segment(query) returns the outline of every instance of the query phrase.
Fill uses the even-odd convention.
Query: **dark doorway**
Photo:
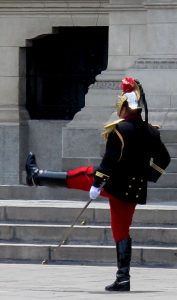
[[[27,59],[26,63],[27,69],[26,102],[26,106],[32,119],[57,119],[70,120],[85,104],[85,94],[87,93],[89,85],[95,82],[95,76],[101,73],[101,71],[106,69],[108,57],[108,27],[59,27],[54,30],[53,34],[36,38],[31,41],[31,46],[26,49]]]

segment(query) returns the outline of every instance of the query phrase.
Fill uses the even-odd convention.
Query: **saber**
[[[77,222],[83,213],[89,205],[93,199],[89,199],[89,200],[82,209],[79,214],[75,219],[71,225],[65,233],[62,239],[59,243],[53,250],[54,251],[55,251],[63,245],[64,245],[70,234],[74,226]],[[48,264],[48,263],[51,259],[51,250],[52,250],[50,246],[49,251],[49,259],[44,259],[42,262],[42,264]]]
[[[53,251],[55,251],[63,245],[64,245],[64,244],[68,238],[72,230],[72,229],[79,219],[83,213],[89,205],[93,199],[90,198],[83,208],[82,209],[79,214],[75,219],[64,235],[64,236],[57,246],[54,248],[53,249]],[[49,257],[48,259],[44,259],[42,262],[42,264],[48,264],[49,261],[51,261],[51,255],[52,249],[50,246],[49,248]],[[100,189],[101,191],[104,186],[106,182],[105,181],[100,185]]]
[[[68,229],[65,234],[63,238],[59,243],[57,247],[56,246],[55,250],[60,247],[65,243],[69,236],[72,230],[72,229],[75,225],[83,213],[89,205],[93,199],[89,199],[89,200],[82,209],[79,214]]]

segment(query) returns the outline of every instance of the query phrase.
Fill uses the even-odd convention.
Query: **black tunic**
[[[109,135],[107,140],[105,153],[100,165],[97,169],[95,175],[94,186],[98,187],[105,181],[104,189],[112,195],[124,201],[133,202],[141,204],[145,204],[147,195],[147,182],[150,181],[156,182],[170,162],[170,156],[165,146],[161,140],[159,130],[151,125],[144,122],[140,116],[136,118],[122,120],[115,125],[114,128]]]

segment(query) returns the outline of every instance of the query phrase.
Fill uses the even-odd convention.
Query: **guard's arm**
[[[157,137],[156,135],[156,140],[154,143],[153,151],[152,155],[152,159],[151,163],[149,167],[148,174],[148,181],[156,182],[159,178],[161,175],[165,173],[165,170],[169,164],[171,159],[168,151],[166,147],[162,141],[161,142],[160,133]]]

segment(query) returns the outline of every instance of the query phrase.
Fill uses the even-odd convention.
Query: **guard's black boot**
[[[130,291],[130,277],[129,273],[130,269],[131,253],[131,238],[129,238],[124,240],[123,240],[116,244],[117,259],[117,263],[118,269],[116,276],[116,279],[114,283],[105,287],[105,290],[108,291],[117,291],[121,292],[126,291]]]
[[[36,162],[35,155],[31,152],[30,152],[27,158],[25,168],[26,168],[26,172],[27,176],[26,177],[26,181],[27,185],[31,186],[35,185],[39,185],[38,175],[39,171],[39,169]]]
[[[37,165],[36,161],[35,156],[34,154],[30,152],[27,158],[26,163],[26,174],[27,172],[26,181],[27,185],[31,186],[36,185],[45,185],[52,186],[50,185],[61,186],[66,186],[67,172],[56,172],[44,170],[40,170]]]

